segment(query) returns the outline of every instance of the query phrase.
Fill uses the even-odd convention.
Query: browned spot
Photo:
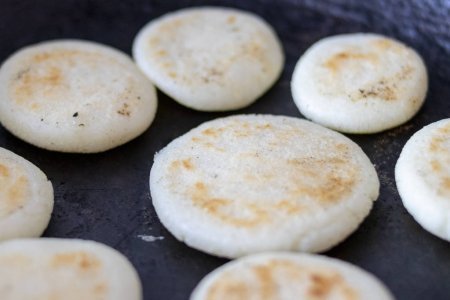
[[[212,128],[209,128],[204,130],[203,129],[202,134],[208,136],[217,137],[219,133],[219,131]]]
[[[341,279],[340,276],[325,276],[321,274],[312,274],[310,278],[312,284],[309,290],[309,294],[314,297],[316,297],[324,299],[330,292],[334,286],[338,283],[340,283]]]
[[[440,127],[437,131],[437,136],[431,139],[429,146],[429,150],[432,152],[446,152],[448,151],[445,146],[442,145],[450,138],[450,124],[445,125],[447,126]]]
[[[6,166],[2,164],[0,164],[0,176],[4,177],[8,177],[10,173],[9,172],[9,168]]]
[[[182,163],[185,169],[189,170],[193,170],[194,168],[194,166],[191,160],[192,159],[186,159],[182,161]]]
[[[318,201],[324,204],[331,203],[344,199],[347,195],[351,193],[357,177],[357,173],[356,169],[350,161],[336,157],[332,158],[318,159],[314,158],[289,160],[288,163],[293,165],[295,177],[300,178],[304,177],[314,179],[314,182],[305,182],[300,179],[295,182],[295,186],[292,190],[293,199],[306,196],[311,199]]]
[[[450,133],[450,123],[446,125],[441,127],[441,128],[438,129],[438,132],[448,136]]]
[[[308,291],[309,296],[315,299],[328,299],[333,292],[334,291],[340,291],[344,297],[344,299],[352,300],[358,298],[355,290],[351,288],[339,274],[335,273],[329,274],[313,273],[310,277],[311,286]]]
[[[29,181],[25,176],[21,176],[11,184],[7,190],[5,202],[4,200],[3,203],[6,209],[6,214],[9,214],[18,209],[22,207],[25,203],[27,194],[29,190]]]
[[[236,16],[232,15],[233,16],[229,16],[227,19],[227,23],[230,24],[234,24],[236,20]]]
[[[107,291],[107,284],[105,283],[98,283],[98,284],[94,286],[94,294],[105,294]]]
[[[117,109],[117,113],[123,116],[130,116],[131,114],[131,110],[130,112],[129,105],[127,103],[123,103],[122,107],[118,110]]]
[[[334,73],[336,73],[340,71],[344,71],[346,70],[342,67],[345,62],[352,60],[363,60],[375,63],[378,61],[378,57],[374,54],[370,53],[359,53],[347,51],[348,52],[341,52],[334,55],[325,62],[324,66],[329,69]]]
[[[235,300],[241,300],[248,299],[252,296],[252,291],[246,283],[241,280],[233,278],[230,276],[225,276],[217,281],[210,287],[206,296],[206,300],[216,300],[220,299]]]
[[[404,80],[408,78],[414,72],[415,68],[414,68],[410,65],[405,65],[407,66],[402,66],[400,71],[395,75],[395,78],[399,80]]]
[[[280,201],[275,205],[275,208],[286,212],[288,215],[296,214],[303,210],[303,207],[299,204],[292,201],[284,200]]]
[[[63,80],[62,71],[58,68],[53,66],[49,66],[41,73],[33,72],[29,71],[22,75],[16,84],[14,90],[15,95],[14,99],[17,103],[22,104],[31,100],[32,96],[39,91],[45,91],[52,90],[56,88],[60,87]],[[30,103],[32,109],[37,109],[36,103]]]
[[[157,37],[152,37],[154,38],[150,38],[149,41],[148,40],[150,46],[153,47],[156,45],[158,45],[160,43],[160,39]]]
[[[436,172],[440,172],[442,170],[442,166],[440,162],[436,160],[432,160],[430,163],[433,171]]]
[[[376,83],[368,88],[360,89],[358,90],[359,94],[356,99],[357,100],[376,97],[386,101],[392,101],[397,99],[397,90],[393,84],[391,84],[386,80],[381,80]]]
[[[160,57],[165,56],[167,55],[167,51],[163,50],[160,50],[156,52],[156,55]]]
[[[174,78],[178,77],[177,76],[177,73],[172,71],[168,73],[169,77]]]
[[[450,177],[444,177],[441,182],[439,190],[439,193],[442,195],[446,195],[450,193]]]
[[[75,267],[83,271],[94,271],[100,269],[101,263],[99,259],[93,255],[89,253],[81,251],[76,252],[71,252],[67,253],[57,254],[52,258],[51,265],[56,268],[63,267]]]
[[[242,50],[242,54],[251,58],[255,59],[260,62],[264,64],[265,65],[261,67],[267,66],[266,57],[266,53],[260,41],[256,40],[251,40],[244,46]]]
[[[267,124],[259,125],[256,126],[256,128],[262,130],[266,129],[270,129],[274,127],[270,124],[268,122]]]
[[[240,217],[236,216],[232,213],[226,211],[226,208],[234,205],[232,200],[219,198],[211,196],[209,190],[203,182],[196,182],[191,192],[191,198],[195,206],[204,209],[213,216],[219,219],[223,222],[229,224],[239,227],[253,227],[269,220],[269,215],[267,211],[255,204],[248,204],[242,205],[242,210],[247,210],[250,215]]]
[[[257,277],[258,282],[260,287],[260,299],[273,299],[276,295],[277,288],[276,283],[272,275],[272,268],[269,266],[254,266],[253,271]]]

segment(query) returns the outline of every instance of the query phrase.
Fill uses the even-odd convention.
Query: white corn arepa
[[[125,54],[110,47],[91,42],[76,40],[57,40],[38,44],[21,49],[6,60],[0,69],[0,122],[14,135],[36,146],[54,151],[87,153],[104,151],[125,143],[134,138],[146,130],[153,120],[157,104],[155,87]]]
[[[382,282],[369,273],[358,267],[343,261],[319,255],[274,252],[272,253],[263,253],[241,258],[223,265],[209,274],[200,282],[191,295],[190,300],[257,300],[261,299],[282,300],[296,300],[300,299],[323,300],[390,300],[394,298]]]
[[[371,209],[374,200],[379,196],[379,182],[375,169],[360,147],[341,134],[307,121],[291,117],[264,115],[242,115],[218,119],[203,124],[173,141],[156,155],[150,176],[150,189],[154,207],[161,221],[175,237],[192,247],[218,256],[237,257],[251,253],[272,250],[296,250],[314,252],[326,250],[343,240],[356,229]]]
[[[428,85],[428,80],[426,68],[421,58],[414,50],[399,42],[381,35],[357,33],[340,35],[324,38],[310,47],[300,59],[295,68],[291,84],[292,94],[295,102],[301,113],[306,117],[324,126],[340,131],[350,133],[373,133],[385,130],[399,125],[407,121],[415,115],[422,105],[425,99]]]
[[[3,240],[24,237],[38,237],[44,232],[50,220],[54,203],[53,188],[51,183],[40,169],[30,162],[19,156],[3,148],[0,148],[0,241]]]
[[[157,87],[181,104],[194,109],[204,111],[222,111],[242,108],[253,102],[272,86],[281,73],[284,62],[284,55],[279,40],[270,25],[254,14],[230,8],[197,7],[186,9],[171,13],[151,21],[136,36],[133,46],[133,56],[138,65]]]
[[[426,126],[414,134],[405,145],[397,162],[395,170],[395,177],[398,190],[404,205],[408,211],[421,226],[433,234],[445,240],[450,241],[450,119],[445,119]]]
[[[19,239],[0,243],[0,294],[2,300],[20,300],[24,299],[43,300],[124,300],[138,300],[142,299],[141,283],[135,270],[131,264],[122,254],[107,246],[96,242],[72,239],[63,239],[43,238],[41,239]]]

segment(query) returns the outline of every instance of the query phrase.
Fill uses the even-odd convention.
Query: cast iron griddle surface
[[[413,120],[404,125],[380,134],[350,137],[361,146],[376,166],[381,182],[381,194],[370,215],[352,236],[326,254],[356,264],[378,276],[392,291],[398,299],[450,299],[450,244],[430,235],[418,225],[402,206],[394,181],[394,165],[404,144],[411,135],[425,125],[450,116],[450,2],[445,0],[360,1],[328,0],[284,1],[250,0],[246,1],[208,1],[207,4],[237,7],[257,13],[273,25],[282,41],[287,60],[282,77],[270,91],[254,104],[247,108],[234,113],[268,113],[301,117],[292,100],[289,84],[294,65],[300,55],[315,41],[329,35],[351,32],[377,32],[396,38],[417,49],[426,62],[430,76],[430,88],[425,105]],[[40,167],[51,178],[55,191],[55,209],[45,236],[92,239],[112,246],[127,256],[138,270],[144,287],[144,299],[187,299],[193,288],[203,276],[227,261],[194,250],[175,240],[159,222],[151,204],[148,186],[148,178],[154,153],[178,136],[205,121],[233,113],[202,113],[182,107],[159,92],[159,108],[154,123],[144,134],[128,144],[104,153],[91,155],[74,155],[45,151],[27,144],[14,137],[0,126],[0,145],[25,157]],[[98,1],[75,0],[65,1],[32,1],[0,0],[0,61],[4,60],[16,50],[24,46],[49,39],[66,38],[80,38],[104,43],[130,53],[133,39],[138,30],[150,20],[163,14],[187,6],[204,5],[207,1],[124,1],[120,0]],[[138,235],[164,236],[163,240],[144,242]]]

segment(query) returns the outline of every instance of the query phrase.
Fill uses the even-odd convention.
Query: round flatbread
[[[200,282],[191,295],[191,300],[225,300],[229,299],[238,300],[279,299],[287,300],[310,299],[319,300],[323,299],[348,300],[394,300],[388,289],[377,278],[365,271],[346,262],[318,255],[285,253],[264,253],[243,258],[230,262],[210,273]]]
[[[270,25],[256,15],[230,8],[197,7],[177,11],[151,21],[136,36],[133,46],[133,55],[138,65],[149,78],[165,93],[181,104],[194,109],[204,111],[222,111],[242,108],[253,102],[272,86],[281,73],[284,62],[284,57],[279,40]]]
[[[420,56],[412,49],[397,41],[375,34],[363,34],[359,33],[340,35],[326,38],[321,40],[310,47],[297,63],[293,76],[291,84],[293,98],[301,113],[306,117],[317,123],[336,130],[349,133],[373,133],[385,130],[399,125],[407,121],[415,115],[424,102],[428,84],[426,68]]]
[[[0,148],[0,241],[3,240],[24,237],[38,237],[44,232],[50,220],[54,202],[52,185],[43,172],[37,167],[30,162],[19,156],[3,148]]]
[[[340,242],[356,229],[371,209],[373,201],[378,197],[379,183],[374,167],[358,145],[340,134],[310,122],[295,118],[266,115],[243,115],[219,119],[205,123],[173,141],[156,155],[150,176],[150,188],[154,207],[161,221],[175,237],[192,247],[218,256],[236,257],[256,252],[275,250],[323,251]]]
[[[450,119],[446,119],[433,123],[425,127],[414,134],[405,145],[397,162],[395,170],[395,177],[398,190],[404,205],[408,211],[421,226],[433,234],[445,240],[450,241]]]
[[[55,151],[88,153],[104,151],[128,142],[146,130],[154,118],[157,102],[155,89],[151,82],[143,75],[130,58],[121,52],[109,47],[86,41],[63,40],[42,43],[22,49],[7,59],[0,69],[0,121],[11,133],[32,144],[42,148]]]
[[[0,288],[2,300],[20,300],[24,299],[45,300],[49,299],[56,300],[124,300],[142,300],[142,290],[139,278],[131,263],[122,255],[113,249],[102,244],[90,241],[65,239],[46,239],[28,239],[8,241],[0,244]]]

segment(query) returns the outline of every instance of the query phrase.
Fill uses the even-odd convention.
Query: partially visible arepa
[[[317,300],[393,300],[394,298],[384,284],[371,274],[357,267],[346,262],[318,255],[285,253],[275,252],[255,255],[239,259],[228,263],[220,267],[209,274],[200,282],[191,295],[190,300],[257,300],[261,299],[298,300],[302,299]]]
[[[53,188],[51,183],[40,169],[30,162],[18,155],[3,148],[0,148],[0,241],[3,240],[25,237],[38,237],[44,232],[50,220],[54,203]]]
[[[404,205],[408,211],[421,226],[431,233],[445,240],[450,241],[450,119],[445,119],[426,126],[414,134],[405,145],[397,162],[395,170],[395,177],[398,190]]]
[[[219,111],[232,110],[244,107],[252,103],[270,87],[280,75],[284,62],[284,55],[279,41],[274,31],[269,24],[256,15],[236,9],[216,7],[196,7],[173,12],[151,21],[136,36],[133,46],[133,56],[139,66],[158,88],[181,104],[194,109],[204,111]]]
[[[87,153],[104,151],[128,142],[146,130],[154,119],[157,103],[155,87],[124,53],[104,45],[80,40],[58,40],[38,44],[21,49],[6,60],[0,69],[0,122],[14,135],[36,146],[54,151]]]
[[[218,119],[205,123],[173,141],[156,155],[150,176],[150,187],[153,204],[162,223],[180,240],[197,249],[220,256],[233,257],[269,250],[296,250],[312,252],[324,251],[340,242],[356,229],[371,209],[373,201],[378,197],[379,183],[375,169],[360,147],[341,134],[304,120],[289,117],[265,115],[241,115]]]
[[[322,39],[309,48],[300,59],[295,68],[291,83],[292,95],[297,106],[302,114],[313,121],[330,128],[347,133],[373,133],[385,130],[399,125],[407,121],[416,114],[424,102],[428,85],[426,66],[416,51],[400,42],[377,34],[360,33],[333,36]]]
[[[21,300],[25,299],[44,300],[137,300],[142,299],[142,287],[137,273],[129,261],[122,255],[113,249],[102,244],[90,241],[65,239],[30,239],[16,240],[0,243],[0,294],[2,300]]]

